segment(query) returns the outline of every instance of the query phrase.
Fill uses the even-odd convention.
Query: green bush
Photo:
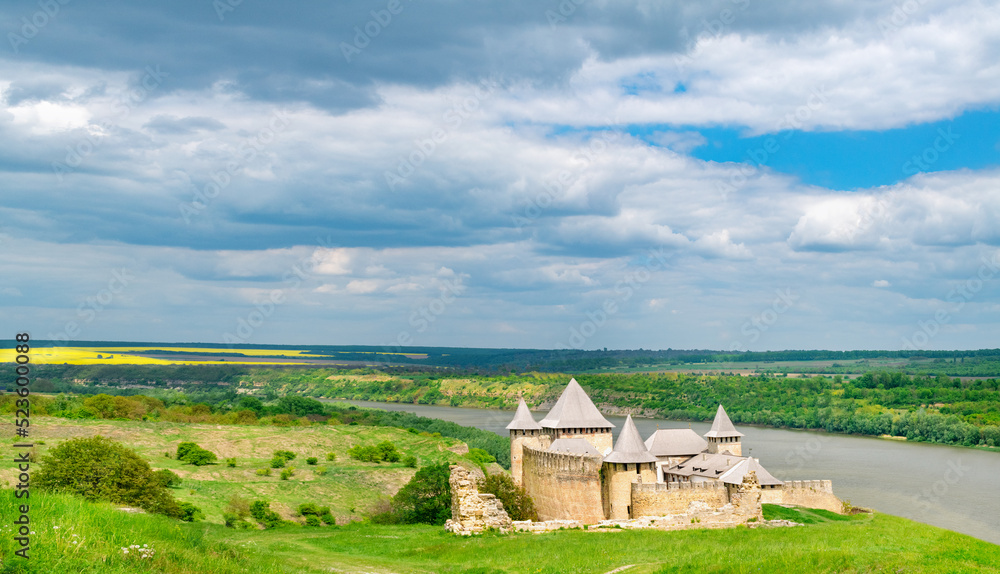
[[[261,476],[270,476],[271,472],[271,468],[261,468],[256,470],[256,475]]]
[[[315,503],[304,503],[299,505],[298,509],[299,515],[314,515],[318,514],[318,509]]]
[[[278,514],[270,509],[268,501],[258,500],[250,504],[250,516],[266,528],[273,528],[282,525],[283,521]]]
[[[89,500],[105,500],[115,503],[141,507],[148,511],[178,518],[184,513],[177,502],[162,484],[162,476],[155,475],[148,463],[132,450],[117,442],[101,436],[68,440],[51,450],[42,459],[41,468],[33,478],[33,484],[42,490],[62,491],[82,496]]]
[[[291,451],[283,450],[276,450],[273,455],[275,457],[280,457],[286,460],[287,463],[295,459],[297,455]]]
[[[329,461],[336,461],[337,457],[336,453],[332,452],[328,452],[326,456],[326,460]]]
[[[204,519],[204,515],[198,507],[188,502],[179,502],[179,505],[182,512],[180,517],[182,521],[191,522]]]
[[[403,464],[407,467],[412,468],[416,468],[418,462],[416,456],[409,455],[403,458]]]
[[[321,522],[320,518],[314,515],[307,516],[305,521],[305,525],[311,527],[317,527],[321,526]]]
[[[327,474],[328,472],[328,468],[324,466],[318,466],[314,471],[315,474],[319,476],[323,476]]]
[[[465,456],[476,464],[482,467],[487,464],[495,462],[496,460],[490,453],[483,449],[479,448],[470,448],[469,452]]]
[[[357,445],[349,449],[348,453],[350,457],[363,462],[372,462],[379,463],[384,461],[389,462],[398,462],[402,456],[396,449],[395,445],[389,441],[384,441],[376,445],[369,445],[365,446]]]
[[[226,460],[227,466],[232,468],[236,467],[237,462],[235,458],[227,458]]]
[[[154,475],[161,486],[166,487],[170,487],[179,486],[182,481],[181,477],[175,473],[167,469],[162,469],[154,472]]]
[[[306,461],[308,465],[314,465],[318,464],[318,458],[316,457],[307,457]]]
[[[213,463],[218,459],[215,454],[202,448],[195,443],[191,442],[182,442],[178,444],[176,459],[197,466],[202,466]]]
[[[282,457],[275,456],[271,459],[270,464],[271,468],[283,468],[286,464],[286,460]]]
[[[281,480],[289,480],[293,476],[294,472],[294,467],[289,467],[282,470],[280,477]]]
[[[451,516],[450,465],[446,463],[422,467],[407,484],[391,499],[390,508],[369,516],[373,522],[386,524],[397,523],[409,524],[422,523],[441,525]]]
[[[329,510],[326,512],[319,515],[319,516],[323,523],[330,525],[334,525],[336,524],[335,520],[333,516]]]
[[[488,475],[477,482],[477,488],[482,493],[495,495],[503,504],[504,508],[512,520],[539,520],[535,506],[532,499],[522,486],[518,486],[513,480],[511,476],[505,473],[498,473],[492,475]]]

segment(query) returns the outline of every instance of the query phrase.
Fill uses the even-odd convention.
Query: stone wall
[[[632,484],[632,517],[677,515],[688,514],[725,507],[729,502],[728,491],[724,483],[717,481],[693,483],[686,482],[676,483]]]
[[[604,479],[602,483],[603,509],[605,518],[615,520],[625,520],[633,517],[632,483],[647,484],[657,483],[653,463],[642,463],[638,464],[640,470],[636,473],[636,463],[605,463],[603,467]]]
[[[604,519],[600,476],[601,458],[563,453],[552,453],[539,450],[524,444],[522,457],[523,485],[534,501],[540,520],[576,520],[586,524],[594,524]]]
[[[523,485],[523,467],[522,463],[523,455],[523,446],[527,445],[538,449],[542,449],[541,442],[540,431],[536,430],[518,430],[511,432],[511,474],[515,483],[519,485]]]
[[[551,430],[547,429],[546,432],[552,432],[552,440],[564,438],[581,438],[586,440],[600,452],[605,454],[613,449],[613,439],[611,429],[601,429],[588,432],[584,429],[557,429]],[[551,445],[544,445],[545,448]]]
[[[823,509],[838,513],[843,513],[843,504],[833,493],[832,482],[828,480],[813,480],[809,481],[786,481],[782,490],[781,503],[806,507]]]
[[[446,529],[457,534],[466,535],[478,533],[491,529],[507,533],[513,529],[512,522],[500,501],[496,499],[494,495],[479,493],[472,478],[467,470],[457,465],[452,465],[449,482],[451,487],[452,503],[452,518],[445,523]]]

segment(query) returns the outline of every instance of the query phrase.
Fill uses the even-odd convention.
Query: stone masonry
[[[494,495],[480,493],[477,489],[475,483],[467,470],[461,466],[453,465],[449,468],[451,472],[449,481],[451,489],[452,501],[452,519],[445,522],[445,527],[448,531],[462,535],[470,535],[492,529],[501,532],[508,532],[512,530],[512,522],[503,505]]]

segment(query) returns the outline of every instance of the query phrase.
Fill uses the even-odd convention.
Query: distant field
[[[343,425],[339,426],[317,425],[296,427],[215,425],[160,422],[72,420],[37,416],[32,418],[33,441],[46,443],[38,447],[41,455],[67,438],[100,435],[122,442],[150,461],[154,469],[169,469],[181,476],[184,483],[173,491],[177,499],[190,502],[202,509],[210,522],[223,523],[222,509],[233,494],[251,499],[264,498],[273,502],[272,507],[286,518],[291,518],[298,505],[305,502],[314,502],[330,507],[339,522],[360,518],[378,499],[394,494],[416,471],[399,463],[365,463],[350,459],[346,451],[353,445],[375,444],[388,439],[404,454],[416,456],[422,465],[462,459],[447,448],[462,450],[464,444],[454,439],[417,435],[398,428]],[[176,452],[177,443],[192,440],[219,457],[217,464],[199,467],[181,463],[164,455]],[[291,480],[279,480],[280,469],[272,469],[272,476],[257,476],[255,470],[267,467],[274,450],[291,450],[299,456],[288,465],[297,468]],[[0,464],[0,486],[12,486],[15,478],[13,463],[4,459]],[[0,427],[0,437],[14,436],[13,425],[6,421]],[[224,461],[236,457],[237,467],[229,468]],[[318,457],[318,465],[307,465],[306,457]],[[321,477],[315,470],[323,465],[329,472]],[[336,454],[336,461],[326,461],[328,451]]]
[[[72,347],[31,347],[30,353],[31,361],[38,364],[107,365],[171,365],[186,364],[215,365],[255,365],[259,366],[278,365],[361,365],[365,362],[352,359],[338,359],[335,355],[318,355],[308,349],[237,349],[173,346],[144,346]],[[372,352],[363,354],[371,356],[374,362],[378,356],[397,356],[413,359],[427,358],[425,354]],[[14,361],[16,355],[15,348],[0,348],[0,363]],[[352,351],[351,356],[359,354]]]

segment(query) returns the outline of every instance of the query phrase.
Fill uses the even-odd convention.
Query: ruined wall
[[[541,520],[577,520],[586,524],[594,524],[604,519],[600,473],[602,459],[580,455],[544,452],[525,444],[522,455],[523,485],[533,500]]]
[[[540,431],[536,430],[523,431],[522,429],[515,431],[511,431],[511,474],[514,482],[519,485],[523,485],[523,468],[522,464],[523,450],[523,446],[526,445],[542,450],[541,442]]]
[[[686,514],[712,509],[722,508],[730,502],[726,485],[718,481],[693,483],[686,482],[674,483],[633,484],[631,488],[632,492],[632,516],[637,518],[648,516],[660,516]]]
[[[512,528],[512,522],[502,504],[494,495],[479,493],[472,478],[467,470],[457,465],[452,465],[449,481],[451,487],[452,503],[452,518],[445,523],[446,529],[457,534],[468,535],[492,529],[502,532],[509,532]]]
[[[828,510],[832,512],[843,513],[842,503],[833,493],[831,480],[812,480],[810,481],[786,481],[782,490],[783,494],[781,503]]]

